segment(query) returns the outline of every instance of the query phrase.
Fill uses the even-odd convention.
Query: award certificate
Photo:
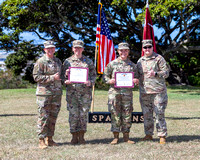
[[[69,72],[70,70],[69,77],[69,81],[75,83],[83,83],[87,81],[88,81],[88,68],[76,67],[69,67]]]
[[[134,88],[133,77],[134,79],[134,72],[115,72],[115,88]]]

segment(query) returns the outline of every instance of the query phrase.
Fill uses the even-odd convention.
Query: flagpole
[[[94,96],[95,84],[93,85],[92,96],[91,109],[91,113],[95,112],[94,111]],[[95,57],[94,64],[96,70],[97,56],[98,46],[96,42],[95,53]],[[101,3],[101,0],[99,0],[99,3]]]
[[[95,84],[93,85],[92,96],[91,109],[91,113],[93,113],[94,109],[94,96]],[[96,66],[97,54],[97,45],[96,43],[95,54],[95,63],[94,61],[95,68],[96,70]]]

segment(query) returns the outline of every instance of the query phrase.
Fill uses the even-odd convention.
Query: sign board
[[[111,113],[109,112],[92,112],[94,113],[89,112],[88,118],[88,122],[91,123],[111,123]],[[141,112],[132,112],[132,116],[131,119],[132,123],[143,123],[144,119],[143,117],[143,113]]]

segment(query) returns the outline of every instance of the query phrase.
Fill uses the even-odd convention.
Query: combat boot
[[[129,134],[130,133],[126,132],[122,134],[124,135],[123,136],[124,142],[131,144],[134,144],[136,142],[129,140]]]
[[[86,144],[86,142],[84,138],[85,131],[83,130],[82,129],[79,133],[79,143],[82,144]]]
[[[53,141],[52,136],[47,136],[49,137],[46,137],[45,141],[46,139],[46,145],[49,146],[60,146],[58,144]]]
[[[149,141],[153,140],[152,135],[146,135],[145,137],[140,140],[141,141]]]
[[[72,134],[71,144],[74,145],[78,143],[78,132],[74,132],[70,133]]]
[[[118,143],[119,137],[119,132],[113,132],[114,138],[112,142],[110,144],[114,145]]]
[[[47,146],[45,143],[44,138],[40,138],[39,141],[39,147],[40,149],[44,149],[48,147]]]
[[[162,137],[160,137],[160,144],[165,144],[166,142],[166,137],[164,136]]]

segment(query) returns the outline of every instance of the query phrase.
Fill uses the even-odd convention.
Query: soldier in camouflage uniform
[[[67,108],[69,112],[69,116],[70,132],[72,136],[71,144],[75,144],[79,143],[81,144],[85,144],[85,142],[84,135],[87,129],[87,118],[88,112],[90,108],[92,97],[92,87],[95,83],[96,77],[96,73],[94,65],[92,61],[87,57],[83,55],[82,54],[82,53],[84,49],[84,45],[83,41],[79,40],[75,40],[74,42],[73,40],[73,45],[72,49],[74,53],[71,57],[67,58],[64,62],[62,72],[63,79],[65,80],[66,88],[66,94]],[[81,67],[88,68],[89,72],[88,73],[88,81],[84,83],[73,83],[68,80],[68,75],[70,74],[69,69],[69,67]]]
[[[58,144],[53,141],[52,136],[54,136],[55,126],[57,117],[60,110],[61,105],[62,87],[60,78],[61,72],[61,68],[62,64],[60,60],[58,58],[54,57],[55,50],[55,46],[53,41],[45,41],[44,44],[44,49],[45,53],[42,57],[38,59],[34,67],[33,72],[33,77],[37,84],[36,94],[37,98],[38,110],[39,114],[38,121],[37,127],[38,126],[39,148],[43,149],[48,147],[46,146],[57,146]]]
[[[152,40],[143,40],[143,46],[144,56],[139,59],[137,63],[137,66],[139,74],[139,81],[140,99],[141,107],[143,112],[144,118],[144,128],[146,136],[141,140],[152,140],[152,137],[154,129],[153,110],[155,113],[156,125],[158,136],[159,138],[160,136],[160,144],[166,144],[167,128],[164,114],[167,104],[168,100],[167,91],[165,83],[165,78],[167,78],[169,74],[169,69],[165,60],[162,56],[154,52],[153,51]]]
[[[110,88],[108,92],[108,109],[110,113],[111,111],[111,132],[112,130],[114,136],[114,140],[110,143],[113,144],[117,144],[119,139],[119,133],[122,132],[123,134],[124,142],[125,142],[132,144],[136,142],[129,140],[129,134],[132,123],[131,122],[131,117],[133,109],[133,100],[132,102],[133,97],[132,88],[116,88],[114,87],[115,81],[114,76],[115,78],[115,72],[134,72],[134,77],[133,82],[137,84],[139,83],[137,78],[137,74],[136,65],[132,62],[129,60],[128,56],[130,51],[128,43],[121,43],[118,45],[118,49],[119,57],[108,64],[104,72],[104,79],[107,84],[110,84]]]

